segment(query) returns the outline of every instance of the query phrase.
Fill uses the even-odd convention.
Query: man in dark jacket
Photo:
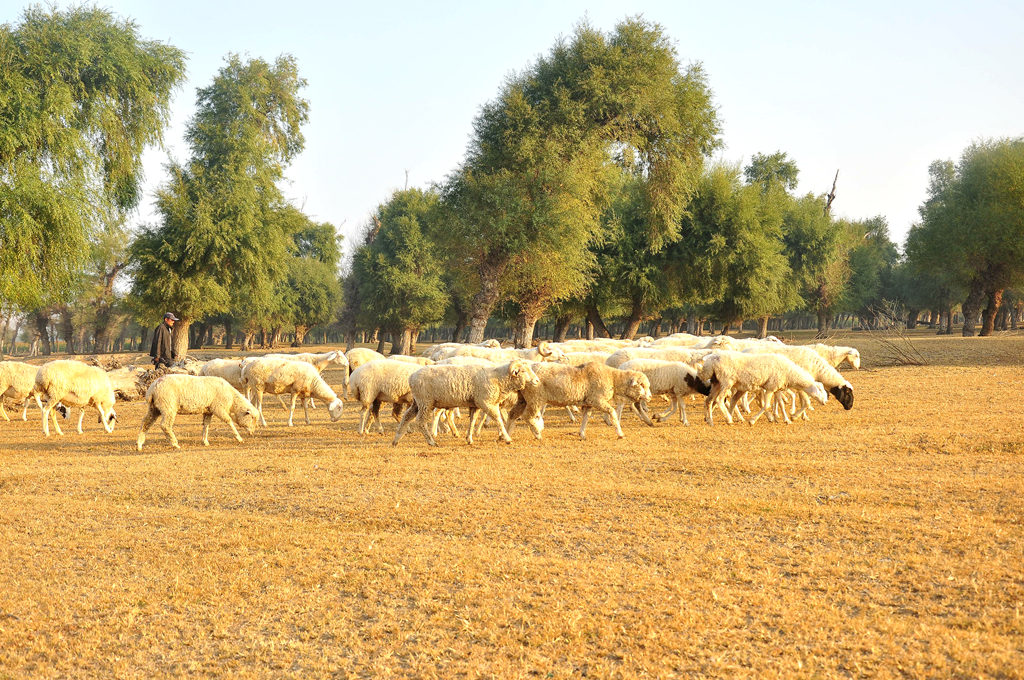
[[[168,367],[172,365],[176,358],[173,346],[172,337],[172,331],[175,321],[180,320],[171,312],[167,312],[164,316],[164,320],[155,330],[150,352],[155,368]]]

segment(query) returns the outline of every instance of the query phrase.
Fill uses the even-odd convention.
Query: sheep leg
[[[428,403],[425,408],[421,409],[417,415],[417,421],[422,432],[427,441],[429,446],[438,446],[435,435],[436,429],[432,431],[431,424],[436,428],[435,411],[434,403]],[[432,422],[428,424],[428,420]]]
[[[309,416],[309,406],[312,402],[312,398],[308,398],[303,400],[304,413],[305,419],[307,425],[311,424]]]
[[[620,422],[614,407],[610,404],[599,404],[595,407],[604,412],[608,418],[612,419],[612,424],[616,431],[618,438],[624,438],[624,434],[621,428]]]
[[[401,437],[403,436],[405,429],[407,429],[412,419],[418,415],[418,405],[414,402],[405,412],[396,430],[396,432],[392,442],[392,446],[396,446]]]
[[[509,435],[504,424],[500,410],[496,404],[486,403],[482,406],[482,410],[497,423],[501,438],[505,443],[509,444],[513,443]]]
[[[581,426],[579,431],[579,435],[581,440],[585,440],[586,438],[585,432],[588,421],[590,416],[591,408],[589,405],[585,405],[582,407],[581,418]]]
[[[569,419],[571,423],[576,423],[577,419],[573,411],[573,407],[569,406],[565,406],[565,410]]]
[[[146,438],[146,433],[159,416],[159,412],[151,404],[150,407],[142,422],[140,430],[137,437],[137,450],[141,452]]]
[[[243,440],[227,408],[223,408],[213,413],[220,419],[228,424],[235,438],[238,442],[242,442]]]
[[[291,427],[293,426],[293,416],[297,399],[297,393],[292,393],[292,397],[289,411],[288,426]]]
[[[442,413],[440,409],[434,409],[431,414],[431,423],[430,428],[431,436],[436,439],[439,427],[439,423]]]
[[[653,420],[658,422],[662,421],[666,419],[674,413],[677,409],[677,399],[669,399],[669,406],[668,410],[653,416]]]
[[[639,416],[642,422],[649,426],[654,427],[654,423],[651,419],[647,412],[646,407],[642,402],[633,402],[631,406],[632,410]]]
[[[767,410],[769,405],[772,401],[772,395],[767,393],[763,393],[760,397],[761,408],[748,422],[752,427],[756,422]]]
[[[209,446],[208,435],[211,421],[213,416],[212,412],[204,413],[203,419],[202,438],[202,442],[204,446]]]
[[[80,413],[77,425],[77,434],[83,434],[82,426],[84,418],[85,409],[84,407],[80,409]],[[102,411],[101,416],[102,418]]]
[[[363,404],[360,413],[360,420],[358,428],[358,435],[365,435],[366,431],[367,421],[369,420],[371,411],[369,405]]]
[[[259,413],[261,423],[263,427],[267,427],[267,423],[264,416],[263,411],[263,402],[264,392],[262,388],[257,387],[255,391],[257,403],[256,402],[257,409]]]
[[[0,413],[6,422],[10,422],[10,419],[4,407],[3,400],[2,396],[0,396]],[[27,411],[27,399],[26,401],[26,413]]]
[[[27,421],[27,413],[29,406],[29,400],[26,398],[23,411],[22,418],[23,421]],[[40,410],[43,408],[39,394],[38,393],[33,395],[35,401]]]
[[[175,413],[169,412],[164,414],[164,416],[161,422],[161,427],[167,436],[172,447],[176,449],[180,449],[180,446],[173,431],[173,425],[176,415]]]

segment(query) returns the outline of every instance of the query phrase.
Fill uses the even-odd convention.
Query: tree
[[[828,330],[833,313],[841,302],[850,275],[848,255],[850,244],[847,238],[848,232],[842,223],[833,220],[823,208],[824,201],[821,196],[809,195],[792,200],[785,217],[783,241],[790,265],[806,307],[814,312],[817,318],[818,336],[823,336]]]
[[[304,139],[299,128],[308,118],[308,103],[297,94],[305,84],[292,57],[283,55],[272,64],[260,59],[243,60],[231,54],[211,85],[197,92],[197,112],[186,130],[191,156],[187,164],[170,163],[171,180],[156,193],[161,222],[141,230],[132,247],[135,266],[133,291],[152,312],[171,309],[181,317],[175,328],[175,351],[179,359],[187,355],[189,323],[217,313],[244,313],[251,319],[266,318],[279,311],[279,298],[274,295],[275,283],[284,277],[291,241],[286,230],[287,211],[277,183],[283,178],[285,166],[303,149]]]
[[[751,162],[743,171],[748,184],[759,186],[764,194],[774,191],[794,191],[798,184],[798,177],[799,171],[794,161],[788,159],[785,152],[778,151],[773,154],[767,155],[756,153],[752,156]]]
[[[439,198],[436,192],[416,189],[396,191],[389,201],[379,207],[368,230],[373,233],[373,238],[366,238],[354,255],[351,276],[358,290],[359,313],[370,327],[378,327],[391,332],[394,338],[392,354],[410,354],[413,334],[425,325],[441,319],[448,301],[442,276],[442,265],[434,239]]]
[[[961,309],[965,319],[962,331],[964,336],[974,335],[976,319],[984,303],[982,335],[991,335],[1004,290],[1024,279],[1024,168],[1024,138],[978,142],[967,148],[956,166],[949,162],[937,161],[930,166],[929,196],[920,209],[922,221],[914,236],[914,260],[918,265],[934,270],[947,270],[953,279],[968,291]]]
[[[0,26],[0,121],[0,233],[0,299],[28,307],[40,304],[39,291],[63,289],[73,284],[88,251],[88,238],[108,211],[127,211],[138,203],[142,171],[141,154],[145,146],[159,142],[169,114],[171,94],[184,78],[184,52],[170,45],[142,39],[134,22],[120,21],[103,9],[80,7],[62,11],[32,6],[23,13],[21,24]]]
[[[610,36],[580,25],[570,42],[561,42],[523,74],[510,80],[496,100],[485,106],[477,118],[467,160],[446,186],[445,203],[451,208],[452,239],[463,247],[459,260],[476,268],[481,285],[471,304],[469,341],[480,342],[489,316],[501,294],[514,260],[530,257],[541,267],[552,252],[545,244],[556,244],[556,250],[583,249],[600,233],[600,215],[607,202],[608,169],[613,161],[643,176],[649,238],[655,252],[678,236],[678,220],[699,176],[704,156],[715,145],[718,125],[702,69],[697,64],[682,72],[674,49],[659,27],[636,18],[620,23]],[[524,339],[529,313],[523,317],[520,338]],[[547,286],[538,286],[538,294],[544,297]],[[579,253],[568,256],[575,261],[585,257]]]

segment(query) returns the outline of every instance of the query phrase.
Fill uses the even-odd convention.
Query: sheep
[[[815,379],[823,384],[828,392],[833,395],[845,410],[850,410],[853,405],[854,397],[852,385],[834,368],[814,350],[807,347],[786,345],[779,343],[768,342],[754,347],[749,347],[743,351],[750,353],[775,353],[785,356],[809,372]],[[804,403],[804,408],[800,414],[806,419],[806,412],[810,406],[809,400],[801,396]]]
[[[605,363],[611,354],[610,352],[592,351],[580,351],[576,352],[569,352],[565,353],[566,361],[567,364],[577,366],[594,361],[601,363]]]
[[[831,365],[835,368],[839,368],[845,360],[853,369],[859,369],[861,359],[859,350],[853,347],[845,346],[832,346],[820,343],[803,346],[813,350],[821,356]]]
[[[328,404],[328,410],[332,421],[336,421],[342,416],[343,404],[334,391],[324,380],[314,366],[306,363],[280,359],[271,359],[261,358],[245,364],[242,373],[244,384],[255,396],[254,402],[260,415],[261,424],[266,426],[262,405],[264,393],[277,394],[290,393],[292,397],[289,413],[288,425],[293,427],[293,418],[296,401],[301,398],[303,403],[306,423],[310,423],[306,399],[313,398],[319,399]]]
[[[346,351],[346,358],[349,364],[349,369],[350,373],[355,370],[361,365],[374,360],[386,358],[383,354],[370,349],[357,347]]]
[[[21,362],[13,361],[0,361],[0,413],[6,421],[11,421],[4,407],[2,400],[6,397],[24,404],[22,416],[23,421],[27,420],[27,414],[30,398],[34,399],[42,412],[43,406],[39,395],[35,387],[35,378],[39,367]]]
[[[406,355],[398,355],[392,354],[387,357],[387,359],[420,366],[420,367],[435,364],[434,360],[426,357],[418,357]]]
[[[52,411],[58,406],[83,408],[78,421],[77,431],[81,435],[84,407],[92,405],[98,410],[100,421],[105,431],[109,434],[113,431],[116,419],[116,413],[114,409],[115,395],[109,376],[103,369],[73,360],[55,360],[42,365],[36,374],[35,381],[35,390],[41,395],[46,397],[47,403],[42,407],[44,436],[49,436],[49,420],[51,416],[57,435],[64,435]]]
[[[385,402],[394,404],[396,410],[401,409],[402,405],[411,405],[413,400],[408,378],[422,367],[411,363],[383,359],[369,362],[361,365],[352,373],[350,385],[353,396],[361,405],[361,415],[358,432],[361,436],[368,431],[370,422],[376,419],[378,432],[384,432],[379,416],[380,403]]]
[[[664,421],[678,409],[680,421],[685,425],[689,425],[685,407],[685,396],[699,394],[706,396],[710,393],[710,387],[700,380],[695,369],[681,362],[652,359],[633,359],[618,367],[622,370],[640,371],[649,378],[651,395],[669,395],[671,407],[668,411],[653,416],[653,421]]]
[[[235,359],[215,359],[205,362],[200,370],[200,376],[213,377],[219,377],[225,380],[235,389],[240,391],[245,389],[244,383],[242,379],[242,365],[245,360]]]
[[[630,360],[643,358],[673,361],[679,361],[692,365],[713,351],[709,349],[695,349],[679,347],[649,348],[625,348],[618,350],[609,356],[605,363],[609,366],[615,368]]]
[[[262,355],[266,358],[283,358],[308,363],[314,366],[321,374],[330,366],[336,366],[342,370],[342,393],[347,396],[349,383],[349,363],[345,353],[339,350],[333,350],[325,353],[273,353]],[[316,408],[311,398],[308,402],[309,407]]]
[[[497,349],[501,347],[500,342],[496,339],[490,339],[483,342],[470,345],[464,343],[450,342],[441,343],[426,347],[420,354],[437,362],[439,357],[434,355],[446,354],[450,350],[458,347],[473,346]]]
[[[632,403],[649,401],[651,394],[649,380],[644,374],[636,371],[622,371],[597,362],[592,362],[579,366],[535,363],[532,368],[540,380],[538,384],[525,386],[521,392],[521,400],[511,412],[509,418],[510,422],[524,415],[535,437],[540,440],[543,427],[542,411],[547,405],[563,406],[578,405],[583,409],[579,434],[581,439],[586,440],[585,432],[591,409],[597,409],[607,415],[619,438],[624,437],[615,408],[615,398],[625,399]],[[646,424],[654,426],[642,408],[638,412]]]
[[[761,391],[761,410],[748,421],[752,426],[773,404],[773,399],[778,392],[789,389],[797,390],[806,394],[824,404],[828,396],[824,386],[808,372],[784,356],[770,353],[752,354],[723,351],[705,357],[699,375],[700,379],[711,382],[711,390],[706,400],[705,417],[709,425],[713,423],[712,411],[716,405],[722,409],[728,423],[734,422],[730,413],[735,406],[736,397],[745,392]],[[733,401],[729,408],[725,408],[725,400],[732,395]],[[788,415],[783,409],[784,422],[790,423]]]
[[[479,366],[438,365],[423,367],[409,377],[414,402],[403,416],[391,445],[396,446],[414,416],[429,445],[436,446],[437,415],[433,414],[436,408],[451,409],[464,407],[470,409],[470,423],[467,429],[467,443],[472,444],[477,417],[481,414],[489,415],[498,425],[502,441],[512,443],[498,407],[509,394],[540,383],[539,379],[527,361],[515,360],[492,367]],[[432,419],[432,424],[429,429],[426,422]]]
[[[167,436],[173,449],[181,449],[172,428],[175,418],[179,413],[203,415],[202,444],[209,447],[208,433],[212,417],[216,416],[229,425],[237,441],[242,442],[236,423],[252,435],[258,422],[259,414],[255,406],[225,379],[217,376],[198,376],[171,374],[157,379],[147,390],[146,399],[149,409],[143,419],[137,438],[137,450],[141,452],[146,438],[146,433],[155,421],[162,416],[161,427]]]

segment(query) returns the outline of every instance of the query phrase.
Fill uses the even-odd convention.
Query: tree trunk
[[[915,329],[918,323],[918,317],[921,311],[916,309],[911,308],[908,312],[907,323],[907,329],[910,330]]]
[[[35,328],[38,333],[38,336],[42,345],[42,354],[49,355],[52,353],[52,347],[48,330],[49,318],[49,314],[47,310],[35,310],[34,317]]]
[[[964,317],[964,322],[962,328],[962,336],[969,337],[975,335],[975,327],[982,303],[985,297],[985,293],[983,289],[983,285],[979,280],[974,280],[971,284],[968,295],[962,306],[962,313]]]
[[[398,332],[393,332],[391,335],[393,340],[391,350],[391,355],[410,355],[412,351],[413,328],[406,328]]]
[[[991,336],[994,330],[994,324],[996,315],[1002,302],[1003,289],[987,291],[987,304],[983,313],[983,322],[980,336]]]
[[[466,313],[460,312],[457,316],[451,339],[452,342],[460,342],[462,337],[463,337],[467,328],[468,317]]]
[[[233,322],[230,318],[226,318],[224,323],[225,333],[225,349],[233,349]]]
[[[571,323],[571,317],[567,315],[563,315],[556,318],[554,327],[553,342],[565,342]]]
[[[384,347],[386,342],[387,334],[379,331],[375,333],[377,340],[377,344],[376,351],[381,354],[385,353],[384,352]]]
[[[731,329],[731,322],[725,322],[723,325],[722,332],[721,330],[721,335],[728,335]]]
[[[500,297],[499,279],[505,268],[505,264],[486,267],[481,267],[480,288],[471,300],[469,314],[469,332],[467,340],[470,343],[479,343],[483,342],[487,324],[493,310]]]
[[[817,331],[816,338],[823,338],[827,334],[829,317],[830,316],[827,310],[819,309],[817,312]]]
[[[589,303],[586,309],[587,317],[587,321],[593,326],[595,334],[600,337],[607,338],[612,338],[611,334],[601,318],[596,305]]]
[[[536,324],[541,314],[528,308],[520,311],[515,320],[514,324],[512,340],[516,348],[527,348],[532,346]]]
[[[1024,311],[1024,302],[1018,302],[1015,306],[1011,314],[1011,318],[1010,322],[1012,330],[1018,330],[1021,316],[1022,316],[1022,311]]]
[[[686,332],[691,335],[696,335],[697,333],[698,320],[696,316],[693,312],[688,312],[686,319]]]
[[[301,324],[296,324],[295,329],[295,339],[291,346],[298,347],[302,346],[305,340],[306,335],[309,331],[309,327]]]
[[[176,362],[180,362],[184,360],[188,354],[189,346],[189,332],[191,324],[191,319],[183,318],[175,323],[172,334],[172,347]]]
[[[763,316],[758,319],[758,325],[757,338],[762,339],[766,338],[768,333],[768,328],[769,316]]]
[[[255,332],[249,329],[244,329],[242,342],[241,351],[251,351],[254,342],[255,336]]]
[[[591,340],[595,339],[595,328],[593,323],[588,317],[585,321],[585,337],[587,340]]]
[[[643,304],[634,300],[632,303],[630,313],[620,339],[631,340],[635,337],[642,321]]]

